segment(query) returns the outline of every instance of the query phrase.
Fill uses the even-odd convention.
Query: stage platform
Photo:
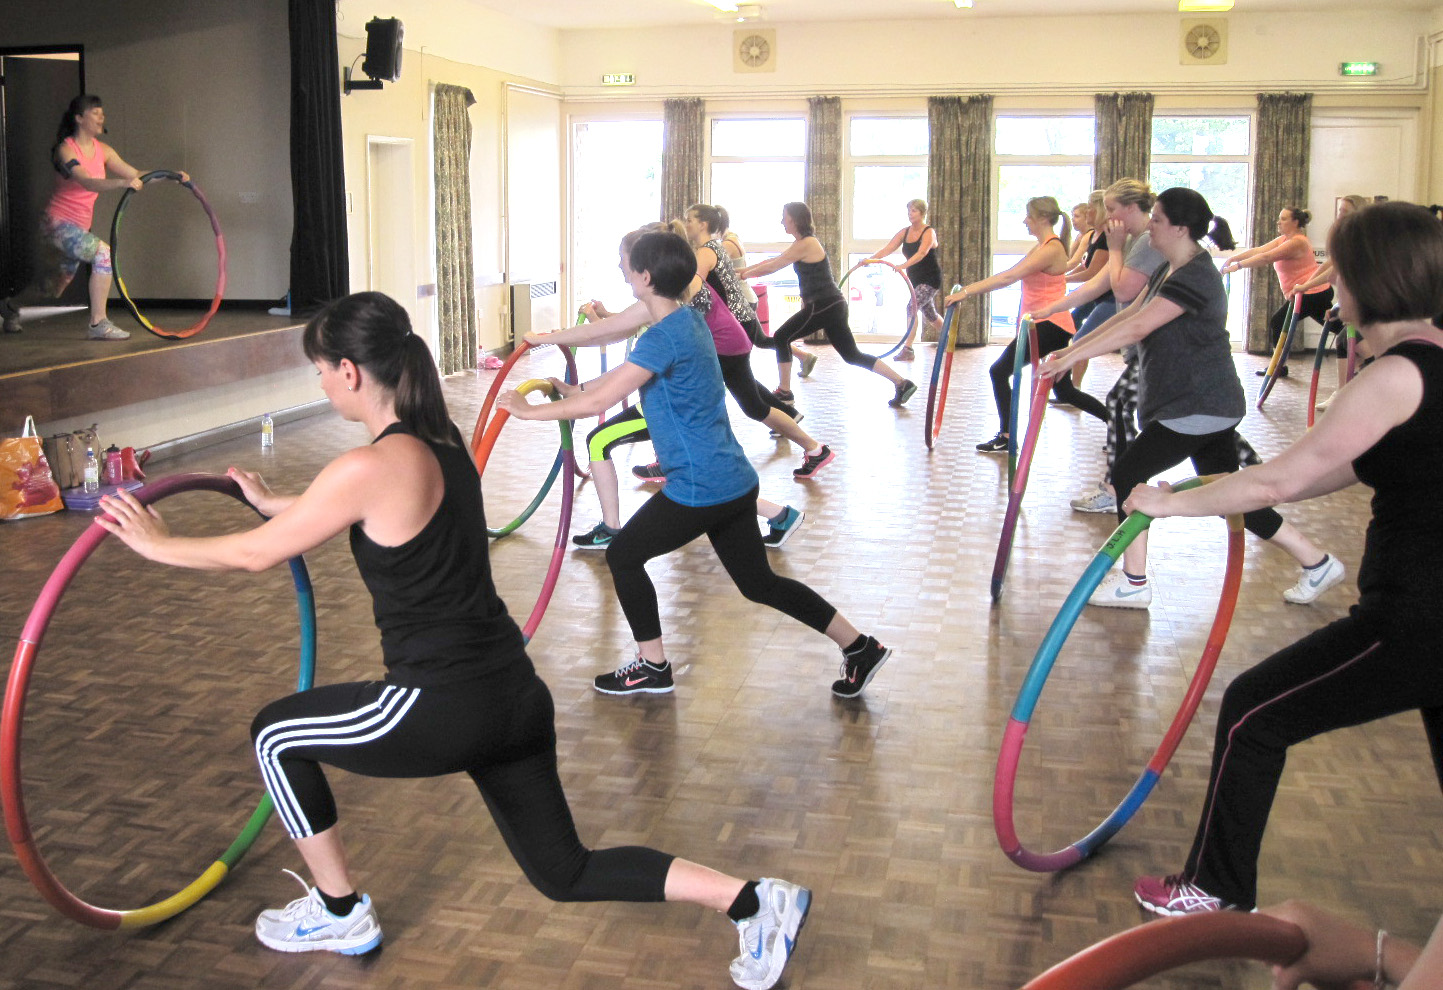
[[[23,309],[23,333],[0,335],[0,435],[17,435],[27,414],[43,424],[268,374],[306,365],[300,342],[303,324],[291,317],[273,317],[258,309],[222,309],[200,333],[186,340],[166,340],[142,328],[124,308],[111,305],[111,320],[133,335],[126,341],[98,341],[86,339],[87,315],[85,309],[49,310]],[[204,309],[145,309],[146,316],[163,327],[187,327],[200,318]]]

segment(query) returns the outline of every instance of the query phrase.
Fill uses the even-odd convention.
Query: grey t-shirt
[[[1124,267],[1138,271],[1149,277],[1153,275],[1159,267],[1166,264],[1165,258],[1151,244],[1149,233],[1144,232],[1129,241],[1125,247]],[[1119,298],[1119,310],[1134,298],[1130,297],[1124,301]]]
[[[1183,420],[1189,417],[1219,417],[1214,422],[1230,419],[1235,425],[1245,414],[1245,397],[1232,360],[1230,343],[1225,326],[1227,302],[1220,274],[1208,254],[1200,250],[1189,262],[1174,271],[1165,264],[1154,273],[1143,296],[1147,302],[1158,296],[1180,306],[1184,312],[1139,341],[1139,421],[1143,424]]]

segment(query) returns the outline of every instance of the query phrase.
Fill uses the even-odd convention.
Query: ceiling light
[[[736,12],[738,8],[736,3],[729,0],[704,0],[717,10],[723,12]]]
[[[953,0],[955,7],[961,9],[969,9],[973,7],[973,0]]]
[[[1234,5],[1233,0],[1179,0],[1178,7],[1179,12],[1187,13],[1210,12],[1223,12],[1230,11]]]
[[[761,14],[761,8],[759,4],[751,3],[743,3],[735,6],[736,18],[736,22],[744,22],[760,18]]]

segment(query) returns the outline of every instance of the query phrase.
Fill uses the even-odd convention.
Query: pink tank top
[[[1310,249],[1309,252],[1293,259],[1275,261],[1273,264],[1284,295],[1291,296],[1294,287],[1312,277],[1319,266]],[[1324,283],[1310,290],[1307,294],[1311,294],[1324,291],[1330,288],[1330,284]]]
[[[93,222],[94,206],[99,194],[84,189],[78,182],[57,174],[56,186],[46,210],[47,214],[53,218],[74,224],[84,230],[89,230]],[[82,152],[74,137],[66,139],[63,151],[66,160],[78,159],[80,164],[76,168],[90,178],[101,179],[106,177],[105,163],[108,147],[99,140],[93,141],[93,153],[88,157]]]
[[[718,356],[733,356],[749,353],[752,348],[750,337],[709,282],[704,284],[711,297],[711,307],[706,316],[705,321],[713,337]]]
[[[1064,275],[1050,275],[1040,271],[1023,277],[1021,281],[1022,301],[1022,313],[1029,313],[1051,305],[1067,295],[1067,283]],[[1070,311],[1065,310],[1047,318],[1046,322],[1052,323],[1070,335],[1076,331]],[[1043,242],[1043,246],[1057,239],[1060,243],[1060,238],[1053,237]]]

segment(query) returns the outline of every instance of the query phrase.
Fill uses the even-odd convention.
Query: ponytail
[[[426,342],[413,333],[407,313],[395,300],[382,293],[372,291],[355,293],[329,303],[308,322],[303,333],[303,349],[308,359],[336,366],[345,358],[362,368],[384,388],[392,392],[395,410],[400,421],[420,438],[431,443],[455,445],[455,429],[449,417],[434,360]]]
[[[1222,216],[1214,216],[1211,228],[1207,236],[1217,249],[1221,251],[1231,251],[1238,245],[1227,221]]]

